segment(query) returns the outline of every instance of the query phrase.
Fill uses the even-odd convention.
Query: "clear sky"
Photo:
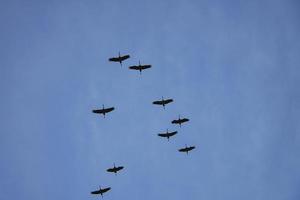
[[[143,200],[165,199],[180,200],[184,199],[207,200],[300,200],[300,194],[300,39],[300,6],[298,0],[263,0],[241,1],[236,0],[118,1],[91,0],[81,1],[27,1],[1,0],[0,5],[0,110],[0,198],[13,200],[98,199],[89,193],[101,186],[109,186],[113,189],[103,196],[108,200]],[[90,111],[103,105],[117,108],[105,118],[94,114]],[[141,75],[136,71],[128,70],[128,66],[139,62],[154,66]],[[109,63],[108,58],[119,53],[132,55],[121,67],[118,63]],[[167,105],[166,110],[150,103],[163,97],[175,99],[172,104]],[[178,135],[168,141],[156,135],[166,130],[178,130]],[[115,163],[126,167],[117,177],[105,171]],[[180,128],[169,123],[180,115],[191,120]],[[188,156],[176,150],[186,144],[197,146]]]

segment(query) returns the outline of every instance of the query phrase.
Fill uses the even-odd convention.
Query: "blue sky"
[[[229,1],[214,0],[190,1],[4,1],[0,2],[0,20],[1,24],[0,41],[1,132],[0,137],[0,199],[97,199],[89,193],[100,186],[111,186],[112,190],[104,195],[104,199],[211,199],[218,200],[251,199],[296,200],[300,198],[299,188],[300,184],[300,81],[299,2],[295,0]],[[92,109],[103,105],[117,108],[105,118],[91,113]],[[139,60],[154,67],[141,74],[127,69],[129,65],[137,64]],[[119,51],[132,57],[122,65],[107,62],[109,57],[117,55]],[[179,131],[177,135],[169,141],[159,138],[155,135],[167,129]],[[174,102],[163,109],[150,103],[162,97],[173,98]],[[115,163],[126,168],[117,177],[104,171]],[[180,115],[190,118],[190,122],[180,128],[169,123]],[[196,145],[196,149],[187,156],[176,151],[186,144]]]

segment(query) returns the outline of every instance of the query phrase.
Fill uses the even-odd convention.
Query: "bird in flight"
[[[150,68],[151,68],[151,65],[141,65],[139,60],[139,65],[130,66],[129,69],[135,70],[139,70],[141,75],[142,71],[143,70]]]
[[[122,170],[122,169],[125,167],[121,166],[116,167],[114,162],[114,167],[113,168],[109,168],[108,167],[107,172],[112,172],[116,174],[114,175],[116,175],[118,171]]]
[[[102,108],[103,109],[96,109],[91,111],[94,113],[99,114],[103,114],[104,119],[105,118],[105,114],[114,110],[116,108],[112,107],[108,108],[104,108],[104,104]]]
[[[180,118],[180,114],[179,117],[179,118],[175,120],[174,120],[170,123],[175,124],[179,124],[181,128],[181,124],[189,121],[189,119],[187,118]]]
[[[188,152],[196,148],[194,147],[196,146],[189,146],[189,148],[186,144],[185,147],[178,150],[180,152],[186,152],[188,155]]]
[[[109,58],[109,61],[114,62],[119,62],[122,67],[122,62],[127,59],[130,58],[130,55],[125,55],[121,56],[120,53],[120,51],[118,57],[115,57]]]
[[[153,102],[153,104],[158,105],[162,105],[165,110],[165,105],[170,103],[173,102],[173,99],[164,99],[162,96],[162,100],[158,100]]]
[[[167,132],[163,133],[159,133],[158,136],[162,137],[166,137],[168,140],[169,142],[169,138],[177,134],[177,131],[169,132],[168,133],[168,129],[167,128]]]
[[[100,194],[103,199],[103,194],[110,190],[111,188],[110,187],[104,188],[102,189],[100,185],[99,190],[93,191],[92,190],[91,194]]]

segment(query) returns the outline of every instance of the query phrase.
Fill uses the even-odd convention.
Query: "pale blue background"
[[[242,1],[235,0],[163,1],[104,1],[98,0],[76,1],[20,1],[2,0],[0,4],[0,86],[1,90],[0,111],[0,199],[44,200],[65,199],[98,199],[89,192],[100,186],[111,186],[112,190],[103,197],[108,200],[200,199],[213,200],[300,200],[300,186],[300,54],[300,6],[298,0],[264,0]],[[117,63],[108,63],[107,58],[118,54],[119,50],[132,56],[122,67]],[[117,107],[105,119],[92,113],[92,109],[103,105]],[[154,67],[141,74],[127,69],[128,65],[137,64],[139,60]],[[165,110],[150,103],[162,96],[174,98],[175,102],[167,106]],[[180,131],[177,135],[169,141],[156,137],[157,133],[167,129]],[[181,128],[169,123],[180,114],[192,120]],[[104,171],[115,163],[126,167],[117,177]],[[196,145],[196,149],[187,156],[176,151],[186,144]]]

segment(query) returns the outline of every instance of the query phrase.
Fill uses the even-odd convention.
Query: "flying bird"
[[[100,109],[92,110],[93,113],[99,114],[103,114],[104,119],[105,118],[105,114],[114,110],[116,108],[112,107],[108,108],[104,108],[104,104],[102,108],[103,109]]]
[[[102,190],[100,185],[99,190],[93,191],[92,190],[91,194],[101,194],[102,199],[103,197],[103,193],[105,193],[111,189],[110,187],[104,188]]]
[[[118,171],[122,170],[122,169],[125,167],[121,166],[116,167],[114,162],[114,167],[112,168],[107,169],[107,172],[112,172],[116,174],[114,175],[116,175]]]
[[[189,148],[186,144],[185,147],[186,148],[182,148],[177,151],[182,152],[186,152],[188,155],[188,152],[196,148],[194,147],[196,146],[189,146]]]
[[[143,70],[150,68],[151,68],[151,65],[141,65],[139,60],[139,65],[130,66],[129,69],[135,70],[139,70],[141,75],[142,71]]]
[[[120,51],[118,57],[115,57],[109,58],[109,61],[114,62],[119,62],[122,67],[122,62],[127,59],[130,58],[130,55],[126,55],[122,56],[120,55]]]
[[[180,118],[180,114],[179,117],[177,120],[174,120],[170,123],[175,124],[179,124],[181,128],[181,124],[189,121],[189,119],[187,118]]]
[[[165,110],[165,105],[170,103],[173,102],[173,99],[164,99],[162,96],[162,100],[154,101],[153,104],[158,105],[162,105]]]
[[[177,131],[169,132],[168,133],[168,129],[167,128],[167,132],[163,133],[159,133],[158,136],[162,137],[166,137],[168,140],[169,142],[169,138],[177,134]]]

